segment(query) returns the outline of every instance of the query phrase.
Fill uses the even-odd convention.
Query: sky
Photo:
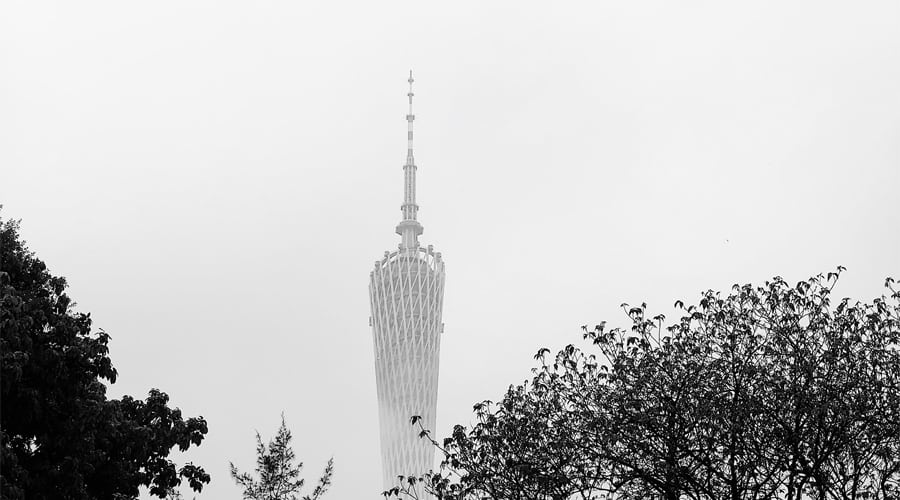
[[[367,286],[375,260],[397,247],[406,141],[406,78],[414,70],[420,240],[443,253],[447,268],[436,436],[446,436],[454,424],[470,424],[474,402],[499,399],[508,386],[529,379],[537,349],[581,342],[581,325],[629,326],[621,303],[640,304],[674,318],[673,301],[696,302],[701,291],[783,276],[790,283],[846,266],[835,294],[867,301],[882,294],[884,278],[900,272],[900,2],[757,1],[523,2],[160,1],[147,3],[108,1],[54,2],[12,0],[0,6],[0,197],[3,218],[22,219],[21,236],[54,273],[68,278],[71,296],[111,338],[111,357],[120,374],[109,395],[145,397],[150,388],[161,388],[187,416],[204,415],[210,431],[201,446],[175,458],[203,465],[213,478],[198,499],[241,498],[228,473],[228,463],[252,469],[256,432],[273,437],[283,412],[310,483],[333,455],[336,468],[330,499],[379,498],[381,483],[374,362]]]

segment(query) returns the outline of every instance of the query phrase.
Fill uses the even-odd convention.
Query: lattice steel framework
[[[398,251],[386,252],[370,274],[371,325],[373,330],[384,486],[386,490],[397,484],[397,476],[420,475],[433,467],[434,449],[427,441],[419,438],[418,429],[410,424],[410,416],[421,415],[423,425],[430,430],[435,429],[439,365],[440,337],[443,330],[442,308],[445,272],[440,252],[434,252],[433,247],[421,248],[417,238],[424,231],[417,220],[418,205],[415,200],[415,165],[413,154],[412,72],[409,80],[408,147],[407,161],[404,166],[404,204],[400,207],[404,217],[395,230],[402,236]]]

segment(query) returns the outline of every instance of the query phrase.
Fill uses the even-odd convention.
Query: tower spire
[[[414,164],[413,155],[413,123],[414,119],[413,108],[413,98],[414,94],[412,88],[414,80],[411,69],[408,80],[409,86],[409,91],[407,94],[409,101],[409,111],[407,115],[408,129],[408,147],[407,164]]]
[[[413,98],[414,94],[412,89],[413,77],[411,69],[408,80],[409,86],[408,98],[409,102],[409,110],[406,116],[408,124],[408,139],[407,158],[404,167],[404,202],[401,208],[403,218],[396,230],[397,234],[401,235],[401,248],[418,248],[418,236],[422,234],[423,228],[417,220],[417,213],[418,207],[415,196],[416,186],[416,168],[413,152],[413,124],[415,117],[413,113]]]

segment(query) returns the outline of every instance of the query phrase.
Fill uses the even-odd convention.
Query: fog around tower
[[[188,458],[211,472],[213,481],[199,498],[239,498],[226,470],[229,459],[245,470],[253,460],[254,429],[271,436],[283,412],[311,477],[334,455],[335,483],[327,498],[375,498],[381,486],[375,377],[367,282],[375,258],[397,246],[406,152],[407,73],[414,67],[418,219],[425,229],[418,241],[439,248],[447,265],[436,436],[470,419],[471,405],[529,377],[535,351],[545,346],[554,350],[580,339],[581,324],[627,324],[619,304],[647,302],[651,311],[671,314],[674,300],[694,301],[700,291],[782,275],[790,282],[846,265],[836,295],[863,298],[879,295],[884,276],[898,274],[900,247],[900,35],[897,3],[756,2],[742,6],[659,2],[588,7],[464,2],[444,5],[305,2],[206,2],[138,5],[109,2],[25,2],[3,5],[0,21],[0,193],[4,217],[22,219],[21,235],[54,273],[68,278],[71,295],[111,337],[111,356],[120,374],[110,396],[164,388],[185,414],[206,416],[210,435]]]

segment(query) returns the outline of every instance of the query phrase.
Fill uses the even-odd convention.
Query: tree
[[[230,463],[231,476],[239,486],[243,488],[243,498],[250,500],[297,500],[305,481],[300,476],[303,466],[302,462],[295,464],[296,456],[290,444],[292,437],[282,414],[281,424],[275,437],[267,446],[263,444],[260,434],[256,432],[257,447],[256,474],[260,478],[256,479],[248,473],[241,473],[234,464]],[[330,488],[333,471],[333,459],[329,459],[323,474],[310,495],[302,496],[303,500],[318,500]]]
[[[183,419],[180,409],[168,408],[168,395],[153,388],[144,401],[129,397],[107,400],[105,382],[114,384],[117,374],[108,355],[109,335],[103,331],[92,332],[90,314],[75,311],[75,304],[66,294],[66,279],[51,275],[46,266],[18,239],[19,222],[0,220],[0,376],[2,411],[0,415],[0,459],[0,486],[6,499],[50,499],[137,498],[140,486],[149,487],[150,494],[163,498],[168,491],[186,481],[193,490],[200,491],[209,478],[203,469],[190,463],[178,467],[166,458],[174,446],[185,452],[191,445],[199,445],[208,431],[203,417]]]
[[[833,306],[830,295],[843,269],[791,285],[777,277],[760,287],[734,285],[730,294],[705,291],[696,306],[675,302],[684,315],[668,328],[662,315],[648,317],[645,303],[638,308],[622,304],[632,325],[629,329],[583,328],[591,352],[568,345],[552,358],[548,349],[539,350],[532,380],[510,388],[499,403],[484,402],[475,406],[475,423],[470,429],[459,425],[442,444],[432,441],[443,453],[440,470],[403,482],[385,494],[416,497],[419,483],[438,498],[495,499],[730,499],[900,499],[900,295],[890,277],[885,283],[888,294],[866,304],[843,299]]]

